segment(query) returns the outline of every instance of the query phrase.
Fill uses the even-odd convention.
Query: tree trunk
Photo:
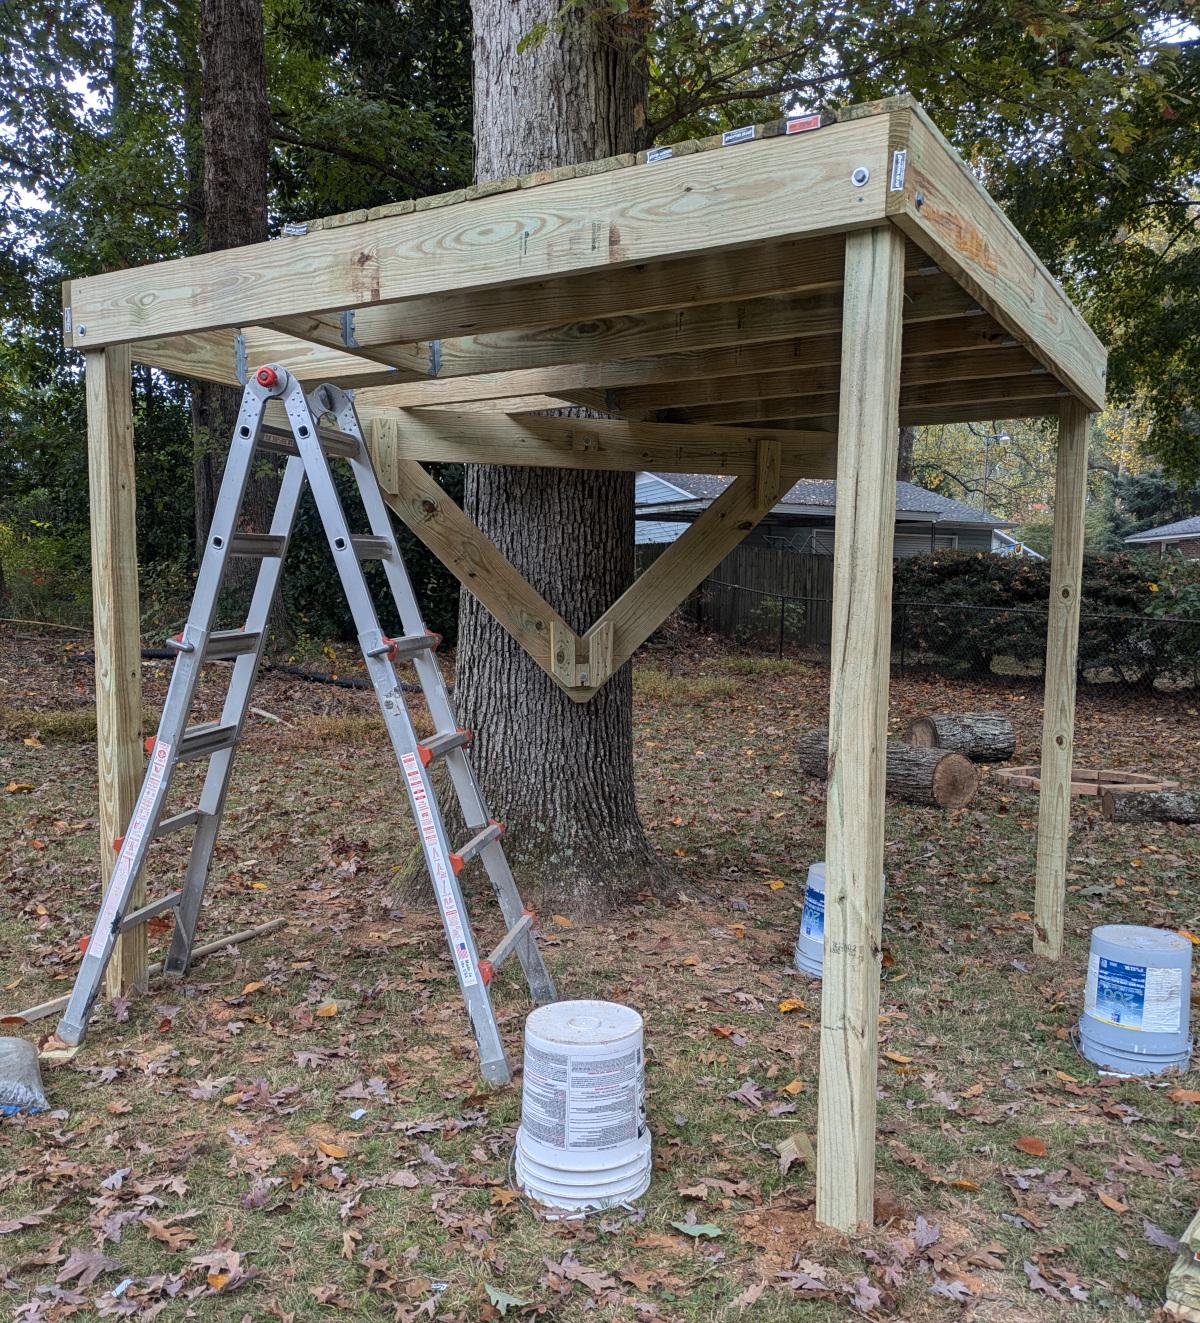
[[[916,432],[915,427],[900,427],[899,432],[899,444],[897,468],[897,481],[912,482],[913,476],[915,438]]]
[[[478,732],[471,753],[492,811],[506,822],[505,843],[527,895],[539,896],[538,903],[577,915],[602,914],[653,880],[656,864],[637,815],[632,772],[632,682],[628,664],[588,704],[574,704],[466,592],[461,604],[456,696],[460,721]],[[645,121],[647,80],[640,33],[633,21],[570,11],[557,31],[558,0],[473,0],[476,171],[478,182],[635,150]],[[577,632],[584,632],[631,582],[633,570],[633,474],[470,466],[465,483],[465,509]],[[540,23],[551,25],[541,42],[520,54],[517,43]]]
[[[999,714],[933,714],[912,720],[907,731],[907,740],[912,746],[950,750],[962,753],[974,762],[1005,762],[1013,756],[1015,749],[1015,737],[1010,719]]]
[[[970,802],[979,787],[979,770],[966,758],[957,752],[916,747],[889,739],[886,760],[886,790],[889,795],[914,803],[933,804],[946,809],[958,809]],[[810,775],[825,781],[828,770],[828,735],[823,730],[801,734],[796,741],[796,759],[799,766]]]
[[[200,11],[201,110],[203,126],[203,208],[205,252],[264,241],[267,237],[267,181],[270,123],[267,103],[262,0],[202,0]],[[196,545],[199,553],[205,543],[241,397],[240,389],[199,382],[193,392]],[[256,531],[267,529],[278,488],[278,470],[271,460],[257,463],[245,495],[245,528]],[[237,583],[251,582],[255,567],[239,565]]]
[[[1172,791],[1128,792],[1105,790],[1102,796],[1102,807],[1105,817],[1117,822],[1161,822],[1200,823],[1200,791]]]

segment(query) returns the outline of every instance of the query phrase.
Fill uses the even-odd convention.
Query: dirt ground
[[[805,1139],[815,1134],[820,988],[791,969],[808,862],[823,856],[823,788],[793,768],[791,737],[826,720],[827,676],[818,668],[689,647],[647,652],[634,673],[640,812],[680,890],[588,927],[545,915],[541,940],[562,995],[623,1000],[645,1015],[655,1180],[638,1205],[571,1222],[549,1222],[509,1185],[520,1088],[484,1089],[436,915],[396,906],[392,884],[414,840],[370,694],[267,675],[238,765],[199,940],[284,916],[284,930],[196,965],[185,980],[103,1008],[79,1057],[44,1073],[53,1112],[0,1121],[0,1317],[178,1319],[715,1319],[1134,1320],[1158,1308],[1177,1235],[1195,1210],[1200,1169],[1200,1077],[1105,1083],[1074,1049],[1089,930],[1100,922],[1139,922],[1200,932],[1200,829],[1114,826],[1083,802],[1074,811],[1066,957],[1054,965],[1030,954],[1036,796],[985,780],[975,802],[956,814],[894,803],[888,810],[876,1231],[850,1241],[817,1228]],[[0,1012],[68,991],[97,903],[93,674],[81,640],[14,628],[0,636]],[[1077,760],[1200,781],[1200,715],[1195,698],[1115,703],[1081,696]],[[1013,717],[1020,761],[1036,761],[1041,701],[1034,690],[908,676],[892,685],[894,726],[923,711],[1000,710]],[[496,996],[510,1056],[518,1061],[526,998],[507,971]],[[187,845],[184,832],[155,846],[151,895],[177,873]],[[148,730],[166,686],[167,663],[145,663]],[[311,665],[355,676],[353,663],[334,654]],[[215,666],[200,707],[212,710],[223,679]],[[485,946],[499,931],[489,915],[479,925]],[[53,1022],[6,1031],[35,1037]]]

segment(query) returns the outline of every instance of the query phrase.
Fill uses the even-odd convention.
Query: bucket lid
[[[526,1030],[541,1039],[566,1046],[590,1046],[622,1040],[642,1032],[643,1020],[639,1013],[621,1004],[596,1000],[577,1000],[552,1003],[537,1008],[527,1016]]]
[[[1191,941],[1174,931],[1146,926],[1116,924],[1099,926],[1093,930],[1093,938],[1129,948],[1147,952],[1178,952],[1190,950]]]

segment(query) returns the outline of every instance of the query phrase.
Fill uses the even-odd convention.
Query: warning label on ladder
[[[478,981],[478,974],[471,956],[451,874],[438,837],[437,828],[419,760],[415,754],[406,752],[400,758],[408,784],[418,828],[430,869],[463,986],[474,986]]]
[[[156,805],[168,767],[171,746],[161,741],[155,741],[141,792],[132,818],[123,840],[116,865],[106,891],[105,898],[96,926],[96,932],[103,933],[110,929],[116,919],[134,856],[156,814]]]

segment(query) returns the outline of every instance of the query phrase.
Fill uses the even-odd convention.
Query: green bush
[[[1051,569],[1048,561],[965,552],[942,552],[896,562],[892,643],[896,654],[934,659],[944,668],[982,675],[993,671],[998,658],[1014,659],[1016,670],[1038,673],[1044,651]],[[1167,592],[1158,577],[1164,573],[1159,563],[1125,555],[1087,556],[1083,572],[1079,661],[1081,678],[1120,678],[1128,682],[1152,683],[1158,679],[1185,680],[1195,673],[1194,646],[1199,629],[1181,628],[1174,618],[1200,599],[1200,567],[1179,563]]]
[[[90,616],[90,555],[86,537],[77,529],[57,530],[50,518],[40,518],[30,512],[31,502],[25,501],[21,512],[11,514],[7,521],[0,522],[0,613],[21,618],[87,626]],[[48,501],[44,514],[50,513]]]

